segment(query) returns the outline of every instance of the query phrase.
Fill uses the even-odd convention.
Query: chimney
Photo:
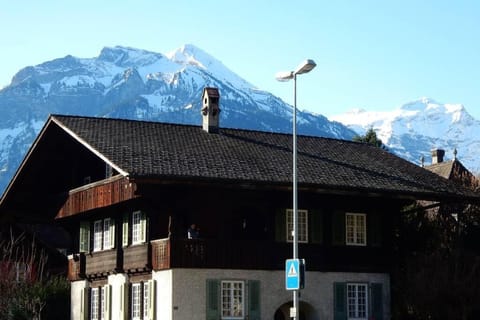
[[[201,108],[203,123],[203,130],[209,133],[219,133],[219,120],[220,114],[219,101],[220,97],[218,89],[210,87],[206,87],[203,91],[202,98],[202,108]]]
[[[432,165],[434,164],[441,163],[443,162],[443,158],[445,154],[445,151],[442,149],[433,149],[432,151],[431,149],[432,161]]]

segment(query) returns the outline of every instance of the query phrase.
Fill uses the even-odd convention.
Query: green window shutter
[[[345,213],[341,211],[336,211],[333,213],[332,220],[332,244],[335,245],[344,245],[345,243]]]
[[[220,281],[215,279],[207,279],[206,288],[206,320],[216,320],[220,319]]]
[[[128,213],[124,213],[123,215],[122,222],[122,246],[124,247],[128,246],[129,242],[129,215]]]
[[[155,315],[156,295],[156,281],[154,280],[149,280],[148,283],[149,292],[148,311],[148,317],[149,319],[153,320],[155,319]]]
[[[90,223],[85,221],[81,222],[80,223],[79,246],[79,252],[89,252],[90,250]]]
[[[110,219],[110,235],[109,233],[110,241],[110,249],[116,248],[115,247],[115,221],[114,219]]]
[[[346,288],[346,284],[344,283],[335,282],[334,285],[334,320],[346,320],[347,318],[347,303]]]
[[[314,243],[319,244],[323,243],[323,215],[321,211],[319,210],[313,210],[309,211],[309,238],[311,243]]]
[[[370,213],[367,215],[367,219],[368,223],[367,226],[368,244],[372,246],[376,246],[378,247],[382,245],[382,217],[380,213]]]
[[[261,318],[260,305],[260,281],[256,280],[251,280],[249,281],[248,282],[248,309],[249,307],[248,318],[250,320],[260,320]]]
[[[129,283],[125,283],[121,285],[120,294],[120,320],[128,320],[129,318],[129,295],[130,297],[129,290]]]
[[[112,319],[111,314],[111,285],[105,285],[104,288],[105,298],[104,296],[105,306],[105,320],[109,320]]]
[[[371,304],[372,308],[371,313],[371,318],[375,320],[382,320],[383,318],[383,313],[382,284],[380,283],[372,283],[371,286]]]
[[[80,311],[80,319],[83,320],[87,320],[89,317],[89,291],[90,291],[88,287],[86,288],[82,288],[81,296]]]
[[[275,218],[275,240],[278,242],[286,242],[286,209],[279,209],[276,211]]]

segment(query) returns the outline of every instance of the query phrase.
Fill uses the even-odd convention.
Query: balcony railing
[[[183,239],[171,239],[167,238],[150,241],[149,243],[111,250],[75,255],[76,259],[69,260],[69,279],[73,281],[85,277],[90,278],[103,277],[115,272],[126,272],[130,273],[147,272],[153,270],[163,270],[173,268],[210,268],[268,270],[283,270],[285,266],[285,260],[292,257],[292,247],[290,243],[284,243],[265,241],[243,240],[225,240],[197,239],[193,240]],[[307,270],[312,271],[378,272],[388,272],[391,260],[391,251],[385,248],[341,246],[326,246],[310,244],[299,244],[299,257],[306,259]]]
[[[187,268],[216,268],[237,269],[284,270],[285,260],[292,258],[292,247],[290,243],[284,243],[264,241],[242,240],[214,240],[162,239],[160,240],[152,241],[152,269],[157,270],[180,267]],[[385,248],[341,246],[327,246],[307,244],[299,245],[299,257],[307,260],[308,270],[315,271],[327,271],[384,272],[388,270],[391,256],[390,251]]]

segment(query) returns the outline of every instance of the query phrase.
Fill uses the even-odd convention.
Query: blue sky
[[[333,1],[249,0],[235,1],[209,0],[195,1],[122,0],[82,1],[25,0],[3,2],[0,8],[0,70],[0,87],[7,85],[15,73],[23,67],[68,55],[85,58],[97,56],[104,46],[120,45],[167,53],[186,43],[191,43],[212,55],[249,82],[280,97],[289,103],[293,103],[292,84],[276,82],[274,76],[277,71],[294,69],[305,58],[314,59],[318,66],[313,71],[298,78],[298,107],[328,116],[341,113],[353,108],[363,108],[369,110],[391,110],[420,97],[428,97],[442,103],[462,103],[473,116],[480,120],[480,2],[464,0],[455,1],[433,0],[374,1],[370,0]]]

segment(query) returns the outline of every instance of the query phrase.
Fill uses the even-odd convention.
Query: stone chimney
[[[432,151],[431,149],[432,161],[432,165],[434,164],[441,163],[443,162],[443,158],[445,154],[445,151],[442,149],[433,149]]]
[[[220,114],[219,101],[220,97],[218,89],[210,87],[206,87],[203,91],[202,98],[202,106],[201,110],[203,122],[203,130],[210,133],[219,133],[219,122]]]

